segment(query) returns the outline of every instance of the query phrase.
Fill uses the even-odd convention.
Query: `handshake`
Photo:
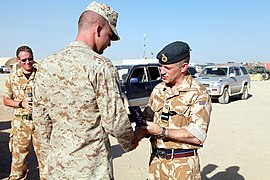
[[[134,121],[136,125],[135,128],[135,134],[137,138],[138,142],[139,141],[143,138],[148,138],[152,135],[156,135],[156,130],[158,133],[159,128],[161,128],[160,126],[155,123],[147,121],[146,120],[139,106],[129,106],[129,109],[131,117],[130,118],[133,123]]]
[[[135,122],[136,126],[136,127],[145,126],[147,125],[146,122],[145,118],[142,111],[141,110],[139,106],[129,106],[129,109],[131,117],[130,118],[132,122]]]

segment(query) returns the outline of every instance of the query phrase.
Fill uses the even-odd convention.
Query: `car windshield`
[[[224,67],[220,68],[222,67],[208,67],[204,68],[200,75],[201,76],[226,76],[227,74],[228,68]]]

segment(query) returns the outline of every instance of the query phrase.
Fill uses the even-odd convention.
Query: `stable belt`
[[[156,148],[151,149],[153,150],[152,153],[157,156],[161,158],[170,159],[177,158],[181,158],[186,157],[193,156],[197,155],[197,149],[172,149]]]
[[[22,119],[29,120],[33,120],[32,117],[32,115],[30,114],[26,115],[16,115],[14,116],[18,117]]]

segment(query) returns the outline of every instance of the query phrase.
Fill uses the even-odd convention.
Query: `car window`
[[[230,75],[232,73],[234,73],[234,67],[230,67],[229,70]]]
[[[128,68],[124,68],[122,69],[117,69],[118,71],[120,82],[123,81],[125,81],[127,77],[129,70]]]
[[[149,74],[150,76],[150,80],[157,80],[161,79],[160,70],[159,72],[159,67],[148,67]]]
[[[248,74],[247,69],[244,67],[240,67],[244,75]]]
[[[205,69],[201,72],[201,76],[226,76],[228,68],[227,70],[227,68],[211,67],[206,67],[208,68],[203,68]]]
[[[240,69],[239,68],[235,68],[235,72],[236,76],[240,76],[241,74]]]
[[[197,72],[195,68],[193,67],[188,67],[188,71],[189,71],[191,75],[195,75]]]
[[[144,70],[144,67],[138,67],[134,69],[131,75],[131,78],[138,78],[138,82],[146,82],[147,80],[147,76]]]

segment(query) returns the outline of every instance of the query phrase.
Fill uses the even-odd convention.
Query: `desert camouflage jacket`
[[[211,108],[211,99],[203,86],[199,82],[195,80],[188,74],[183,81],[176,91],[172,92],[170,88],[163,83],[158,84],[154,89],[149,100],[145,113],[147,120],[151,120],[159,124],[160,126],[170,128],[172,129],[185,128],[202,142],[205,140],[208,127],[210,119]],[[152,147],[156,148],[181,149],[197,149],[200,147],[193,145],[169,140],[165,139],[161,140],[154,136],[151,139]]]
[[[32,93],[32,87],[34,82],[34,78],[36,73],[36,71],[35,67],[31,75],[28,80],[25,76],[24,76],[22,68],[20,68],[8,76],[8,77],[5,82],[5,88],[4,93],[3,95],[7,97],[16,101],[21,101],[28,97],[28,93]],[[17,115],[25,115],[29,114],[29,111],[25,109],[21,108],[14,108],[14,114]]]
[[[120,92],[119,85],[119,79],[117,71],[109,60],[103,56],[96,53],[82,42],[72,42],[69,46],[59,52],[54,54],[43,60],[38,68],[34,88],[34,98],[35,100],[33,114],[34,115],[36,128],[40,135],[41,147],[42,154],[46,157],[45,167],[48,171],[48,179],[108,179],[112,178],[111,153],[108,134],[112,135],[116,138],[125,151],[132,150],[131,142],[134,137],[133,131],[124,106]]]

